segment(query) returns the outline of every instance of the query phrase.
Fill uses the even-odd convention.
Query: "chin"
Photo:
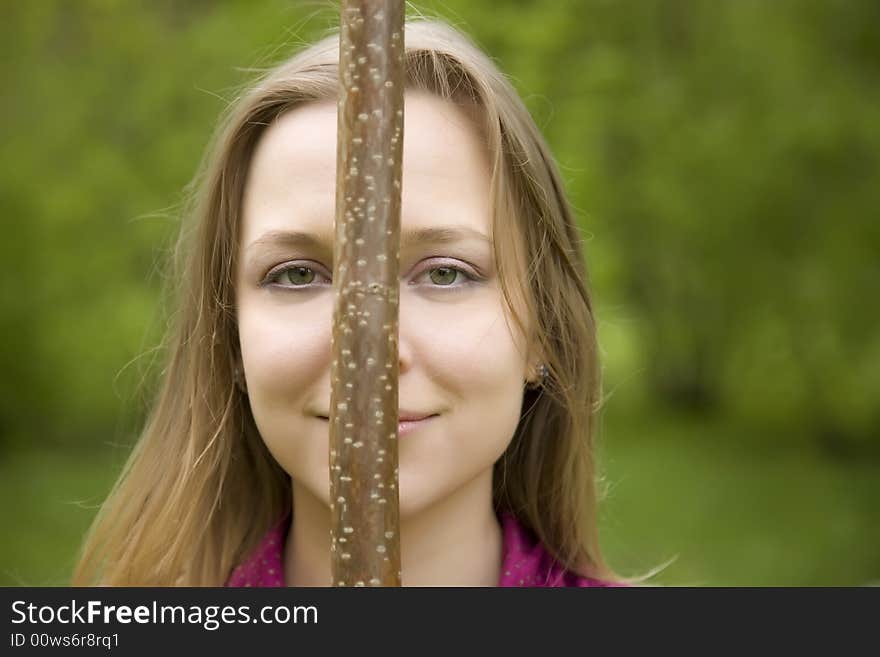
[[[450,489],[443,486],[438,486],[438,482],[425,481],[427,476],[423,473],[419,478],[411,478],[402,475],[399,481],[400,497],[399,502],[400,518],[402,522],[413,519],[437,505],[451,499],[457,489],[455,488]]]

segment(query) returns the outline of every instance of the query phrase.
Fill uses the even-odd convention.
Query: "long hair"
[[[234,567],[291,504],[290,479],[266,449],[258,433],[246,396],[235,384],[234,369],[239,356],[235,314],[234,281],[246,170],[262,134],[279,116],[303,104],[338,96],[338,34],[321,40],[270,70],[229,106],[202,164],[175,251],[176,313],[166,341],[166,359],[154,405],[135,448],[86,537],[73,585],[221,585]],[[502,291],[514,322],[527,338],[528,350],[549,370],[542,386],[525,392],[521,417],[510,446],[494,467],[494,509],[513,513],[565,567],[592,578],[616,579],[602,560],[597,532],[598,498],[594,450],[601,390],[595,323],[579,231],[550,151],[517,93],[491,60],[462,34],[438,20],[416,20],[405,24],[407,88],[426,91],[461,106],[475,119],[490,158],[494,248]]]

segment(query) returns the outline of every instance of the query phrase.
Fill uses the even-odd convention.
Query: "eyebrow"
[[[443,226],[422,228],[404,232],[401,237],[401,249],[405,250],[415,245],[432,244],[448,244],[470,240],[477,240],[492,246],[492,240],[484,234],[474,229],[464,226]],[[249,244],[247,249],[269,246],[274,247],[299,248],[318,250],[330,250],[332,242],[330,234],[326,233],[316,234],[298,231],[272,230],[264,234]]]

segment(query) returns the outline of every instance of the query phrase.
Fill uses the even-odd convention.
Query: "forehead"
[[[439,227],[459,227],[492,238],[489,196],[490,172],[485,148],[468,116],[453,104],[423,92],[407,92],[405,102],[401,225],[403,232]],[[300,231],[332,236],[335,208],[337,118],[336,103],[332,100],[300,106],[280,117],[262,136],[250,165],[244,200],[241,239],[245,246],[270,231]]]

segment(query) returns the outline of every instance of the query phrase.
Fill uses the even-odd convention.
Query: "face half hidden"
[[[400,508],[403,519],[448,498],[468,499],[468,491],[491,482],[492,467],[510,443],[519,419],[527,370],[524,341],[508,318],[493,257],[489,196],[490,176],[486,153],[469,118],[452,104],[426,93],[406,93],[402,195],[399,328],[399,415],[432,416],[401,430],[399,445]],[[328,452],[331,354],[332,290],[337,120],[334,101],[299,106],[278,119],[263,135],[251,163],[244,199],[236,293],[242,363],[252,412],[265,445],[298,486],[329,505]],[[424,228],[447,228],[455,235],[454,241],[406,243],[406,235]],[[293,231],[315,237],[310,244],[288,238]]]

